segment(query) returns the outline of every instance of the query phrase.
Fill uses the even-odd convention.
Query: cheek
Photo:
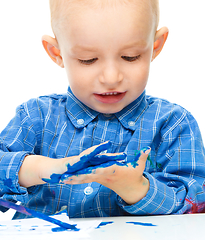
[[[71,62],[67,61],[65,63],[65,68],[70,85],[74,87],[75,86],[81,88],[82,88],[85,83],[86,85],[86,79],[85,75],[81,69],[79,67],[77,63],[70,61]]]
[[[141,75],[142,81],[146,81],[147,83],[148,79],[150,70],[150,62],[148,62],[144,63],[141,67]]]
[[[148,62],[142,62],[138,64],[133,68],[131,68],[133,69],[129,71],[130,77],[135,84],[138,85],[143,85],[147,83],[149,75],[150,63]]]
[[[92,81],[95,76],[93,69],[92,72],[90,67],[82,66],[77,60],[69,59],[65,59],[64,65],[67,73],[68,78],[70,82],[74,82],[80,86],[83,84],[85,85]]]

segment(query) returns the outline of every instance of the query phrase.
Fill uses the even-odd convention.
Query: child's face
[[[57,37],[63,62],[69,79],[70,86],[75,96],[86,105],[95,110],[102,113],[115,113],[120,111],[129,104],[139,97],[145,89],[148,79],[150,64],[152,58],[155,29],[151,9],[143,9],[143,5],[133,8],[133,4],[118,4],[118,6],[111,6],[104,9],[99,8],[83,7],[80,11],[72,12],[72,16],[69,16],[67,22],[64,22],[60,32]]]

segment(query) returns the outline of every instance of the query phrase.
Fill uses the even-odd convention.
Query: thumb
[[[146,166],[145,165],[145,164],[149,155],[151,151],[151,148],[149,147],[147,147],[145,148],[140,151],[140,155],[139,159],[137,163],[140,165]]]

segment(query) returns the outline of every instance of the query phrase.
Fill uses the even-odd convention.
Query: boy
[[[21,105],[17,110],[16,116],[1,134],[0,139],[0,197],[13,201],[20,201],[29,208],[39,211],[49,215],[54,214],[66,206],[69,217],[99,217],[127,215],[174,214],[197,212],[203,212],[205,199],[204,187],[205,173],[205,166],[204,149],[197,123],[188,111],[179,106],[163,100],[146,96],[145,90],[148,79],[150,63],[154,60],[161,51],[168,35],[168,29],[164,27],[157,31],[158,21],[158,2],[151,0],[60,0],[50,0],[53,30],[56,37],[43,36],[43,45],[48,54],[55,63],[66,69],[70,85],[67,94],[46,96],[31,100]],[[105,147],[107,152],[100,155],[103,159],[121,158],[125,152],[127,162],[134,161],[137,152],[149,146],[146,151],[142,151],[136,165],[121,166],[117,164],[107,167],[94,169],[86,174],[76,174],[64,175],[76,164],[81,165],[84,159],[94,152]],[[17,212],[15,218],[26,217]],[[99,155],[95,154],[92,159],[96,160]],[[107,149],[107,141],[112,145]]]

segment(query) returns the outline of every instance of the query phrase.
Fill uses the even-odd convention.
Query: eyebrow
[[[147,42],[143,40],[139,40],[141,41],[136,41],[128,44],[123,47],[122,49],[127,49],[137,47],[145,47],[147,46]],[[72,47],[72,51],[77,51],[82,50],[87,51],[94,52],[98,51],[98,49],[94,47],[90,46],[80,45],[74,45],[76,46]]]
[[[123,49],[125,49],[137,47],[146,47],[147,46],[147,42],[143,40],[139,40],[141,41],[136,41],[128,44],[123,47]]]
[[[72,51],[84,50],[85,51],[90,51],[94,52],[98,50],[98,49],[93,47],[80,45],[74,45],[76,46],[72,47]]]

